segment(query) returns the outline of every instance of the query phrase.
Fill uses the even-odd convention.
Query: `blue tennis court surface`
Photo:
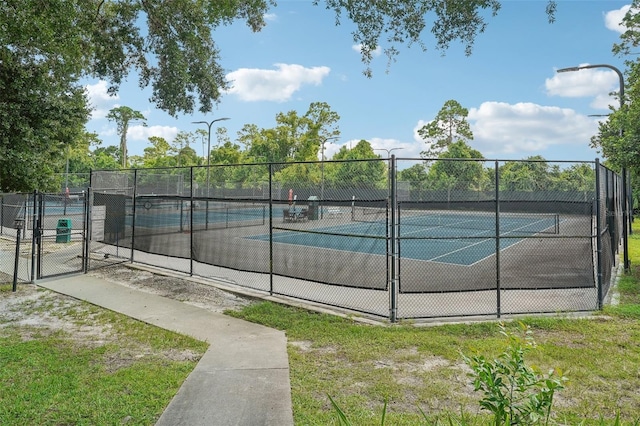
[[[470,265],[495,254],[496,248],[495,229],[475,229],[455,228],[453,223],[430,226],[403,224],[399,228],[400,246],[400,253],[401,258],[461,265]],[[290,244],[352,252],[380,255],[387,255],[386,237],[387,228],[385,223],[355,223],[315,229],[310,232],[297,232],[293,231],[273,232],[273,243]],[[523,239],[515,236],[522,236],[526,230],[517,229],[531,225],[511,224],[507,223],[505,227],[513,229],[501,233],[500,251],[519,242]],[[260,235],[247,238],[269,242],[269,235]],[[324,232],[332,234],[351,234],[347,236],[338,235],[319,234],[314,232]],[[552,226],[548,224],[537,224],[538,228]]]

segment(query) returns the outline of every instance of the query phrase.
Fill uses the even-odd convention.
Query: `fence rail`
[[[212,166],[208,172],[210,187],[205,186],[206,168],[129,170],[104,176],[98,170],[92,174],[93,206],[105,205],[104,238],[91,244],[92,250],[133,261],[166,267],[194,275],[223,280],[271,294],[291,297],[396,320],[405,319],[504,315],[509,314],[593,310],[601,307],[609,286],[622,233],[622,184],[619,176],[597,162],[539,162],[484,160],[462,161],[406,159],[388,159]],[[147,190],[150,182],[161,182],[163,194]]]
[[[92,172],[87,198],[88,211],[78,215],[77,223],[90,240],[83,254],[87,268],[99,267],[103,258],[143,263],[226,282],[271,294],[303,300],[396,321],[410,319],[483,316],[595,310],[601,308],[609,289],[620,243],[624,236],[624,191],[622,178],[598,162],[539,162],[491,160],[446,160],[396,159],[387,159],[211,166],[209,170],[201,167]],[[1,196],[0,222],[6,229],[22,209],[11,194]]]

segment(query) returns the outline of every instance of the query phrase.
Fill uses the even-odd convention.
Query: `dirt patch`
[[[138,290],[153,294],[178,300],[201,308],[220,313],[226,310],[238,310],[252,303],[251,299],[239,296],[235,294],[221,290],[213,286],[178,276],[167,275],[157,272],[121,265],[115,265],[91,271],[89,275]]]

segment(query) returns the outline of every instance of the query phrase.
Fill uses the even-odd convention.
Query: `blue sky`
[[[472,56],[465,56],[463,47],[455,41],[444,54],[436,49],[428,31],[423,37],[428,49],[425,53],[417,46],[402,46],[397,60],[388,67],[385,55],[376,56],[372,62],[373,78],[365,78],[358,48],[351,37],[352,26],[345,20],[336,28],[333,12],[312,5],[310,1],[280,0],[267,16],[267,26],[259,33],[252,33],[242,21],[215,31],[214,38],[222,53],[222,63],[234,85],[213,112],[207,115],[196,113],[175,118],[157,109],[149,101],[150,91],[139,90],[135,76],[123,85],[117,97],[108,97],[105,82],[89,81],[87,88],[94,110],[88,129],[98,133],[105,146],[118,145],[115,124],[104,118],[109,109],[122,104],[140,111],[147,117],[147,127],[133,125],[127,132],[129,155],[142,155],[150,136],[161,136],[171,142],[179,131],[195,132],[199,127],[191,122],[226,117],[231,119],[217,123],[226,128],[232,140],[245,124],[255,124],[263,129],[275,127],[275,114],[294,110],[303,115],[312,102],[327,102],[340,116],[340,138],[325,146],[328,159],[342,146],[366,139],[377,149],[403,148],[393,153],[401,157],[416,157],[427,147],[417,134],[418,129],[433,119],[447,100],[454,99],[469,110],[469,122],[475,138],[470,144],[488,159],[518,159],[540,154],[548,160],[592,160],[600,155],[588,146],[590,139],[597,131],[597,114],[607,114],[609,105],[619,106],[609,93],[618,91],[619,79],[616,72],[603,68],[558,74],[556,69],[587,64],[609,64],[624,71],[623,59],[613,56],[611,49],[623,30],[618,24],[628,8],[629,0],[558,0],[556,23],[549,24],[545,12],[546,0],[505,0],[497,17],[489,19],[487,30],[476,39]],[[199,155],[205,155],[199,142],[194,148]],[[212,131],[212,148],[217,144]]]

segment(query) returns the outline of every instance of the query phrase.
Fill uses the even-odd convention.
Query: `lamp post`
[[[206,202],[205,225],[205,229],[208,229],[208,211],[209,195],[210,165],[210,153],[211,131],[212,125],[216,122],[231,119],[227,117],[215,119],[209,122],[205,121],[196,121],[191,124],[203,124],[207,125],[208,129],[207,157],[207,169],[206,176],[207,198]]]
[[[623,240],[624,262],[624,268],[625,272],[628,272],[630,267],[628,255],[628,232],[629,218],[627,194],[627,187],[626,183],[627,179],[627,172],[626,167],[622,167],[623,183],[623,202],[624,206],[623,213]],[[585,69],[602,68],[607,68],[613,70],[618,75],[619,81],[619,107],[621,111],[624,105],[624,78],[622,72],[617,67],[607,64],[595,64],[591,65],[585,65],[574,67],[563,68],[556,71],[560,73],[578,71]],[[621,139],[625,133],[622,125],[619,130],[619,135]]]
[[[331,137],[326,137],[322,139],[321,148],[321,190],[320,203],[324,203],[324,169],[325,155],[324,157],[325,144],[327,140],[331,140],[338,139],[338,136],[333,136]],[[321,204],[320,209],[320,219],[324,218],[323,217],[323,209]]]
[[[66,215],[67,211],[67,206],[69,199],[69,146],[67,143],[66,150],[66,156],[65,177],[65,187],[64,200],[63,215]]]
[[[402,147],[398,147],[394,148],[388,149],[382,148],[378,148],[373,150],[376,151],[383,151],[387,152],[387,160],[389,161],[391,157],[391,152],[396,150],[400,150],[405,149]],[[388,175],[388,184],[390,190],[390,178]],[[388,170],[389,168],[389,163],[388,165]]]
[[[401,150],[405,148],[401,147],[397,147],[395,148],[388,149],[382,148],[378,148],[374,149],[374,151],[378,151],[379,150],[387,152],[387,159],[389,159],[391,155],[391,152],[395,150]]]

